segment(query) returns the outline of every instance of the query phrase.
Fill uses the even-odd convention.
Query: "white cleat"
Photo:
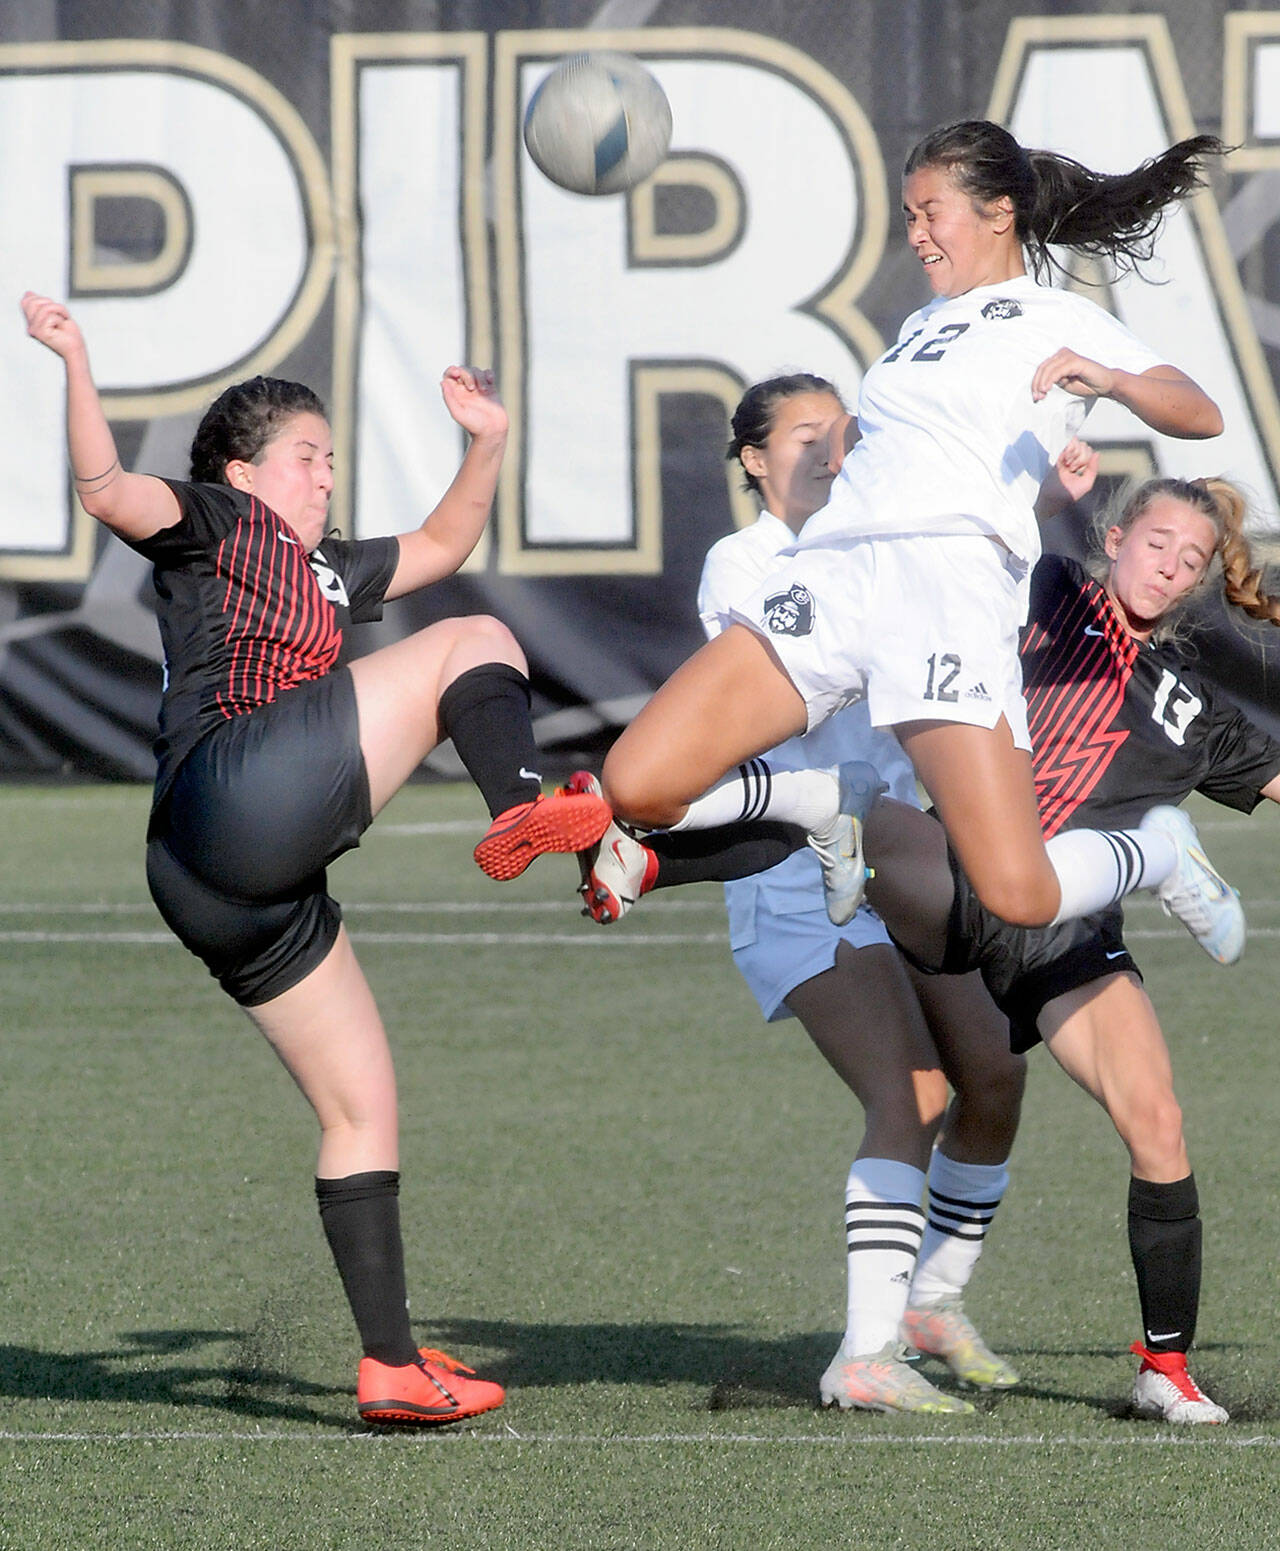
[[[1221,965],[1237,963],[1245,949],[1246,925],[1239,895],[1212,866],[1205,855],[1191,819],[1182,809],[1165,805],[1152,808],[1143,816],[1138,829],[1158,831],[1172,841],[1177,851],[1177,862],[1173,872],[1155,891],[1165,913],[1179,919],[1208,955]]]
[[[849,761],[828,772],[836,784],[836,812],[832,821],[808,833],[808,845],[817,854],[822,870],[825,902],[829,919],[839,927],[851,920],[862,903],[869,874],[863,857],[862,838],[863,823],[875,800],[887,787],[873,766],[863,761]]]
[[[965,1312],[960,1299],[953,1297],[928,1306],[908,1307],[902,1321],[903,1340],[921,1354],[942,1359],[960,1383],[980,1389],[1003,1389],[1019,1384],[1019,1374],[1006,1360],[991,1351]]]
[[[1130,1350],[1143,1358],[1133,1389],[1133,1407],[1138,1416],[1178,1424],[1223,1425],[1229,1420],[1227,1411],[1207,1397],[1189,1375],[1185,1353],[1153,1353],[1135,1342]]]
[[[578,853],[581,880],[578,892],[584,901],[584,912],[600,925],[613,924],[621,919],[652,884],[657,871],[657,856],[614,819],[594,846]],[[599,779],[587,770],[573,773],[565,788],[567,792],[603,795]]]
[[[975,1409],[969,1402],[937,1389],[912,1368],[906,1360],[907,1348],[891,1341],[874,1354],[849,1357],[841,1346],[820,1380],[820,1396],[824,1406],[837,1405],[842,1409],[856,1408],[887,1412],[954,1414],[972,1413]]]

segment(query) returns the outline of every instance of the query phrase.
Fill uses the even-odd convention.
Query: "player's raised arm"
[[[126,472],[121,466],[116,445],[91,374],[87,350],[81,331],[64,304],[29,291],[20,299],[29,335],[63,359],[66,375],[68,453],[76,493],[88,513],[125,538],[142,539],[177,523],[181,515],[177,501],[167,484],[152,476]]]
[[[455,573],[471,553],[481,537],[491,512],[507,438],[508,420],[506,410],[498,399],[492,371],[451,365],[444,374],[440,388],[451,417],[469,434],[470,442],[457,473],[440,501],[418,529],[399,536],[400,558],[385,597],[391,600]]]
[[[1032,398],[1039,402],[1055,384],[1075,396],[1086,399],[1102,397],[1114,399],[1156,432],[1184,439],[1200,439],[1221,435],[1224,423],[1218,406],[1195,381],[1173,365],[1161,364],[1138,373],[1109,368],[1064,346],[1038,366],[1032,378]]]

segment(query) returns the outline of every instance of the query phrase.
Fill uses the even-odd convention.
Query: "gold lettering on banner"
[[[658,433],[658,397],[664,393],[709,393],[732,409],[744,386],[728,371],[706,362],[636,363],[630,371],[633,525],[629,543],[529,543],[524,534],[526,457],[526,334],[519,208],[519,159],[523,151],[518,107],[520,71],[526,61],[552,59],[581,50],[610,49],[631,53],[643,62],[717,60],[758,65],[796,85],[831,117],[850,148],[859,197],[857,236],[842,268],[805,307],[824,321],[864,366],[881,354],[884,343],[857,303],[883,255],[888,227],[888,201],[878,141],[869,120],[848,89],[813,58],[792,46],[754,33],[716,27],[621,30],[546,29],[496,34],[493,79],[493,176],[494,236],[504,394],[511,415],[512,433],[499,499],[498,536],[500,571],[518,575],[659,574],[662,569],[661,445]],[[733,174],[713,157],[679,151],[654,176],[627,193],[628,260],[636,267],[659,262],[675,266],[709,263],[737,241],[742,193]],[[708,228],[694,234],[662,233],[654,212],[664,186],[690,182],[710,195],[715,214]],[[735,523],[748,517],[739,492],[731,492]]]
[[[1017,100],[1019,83],[1036,48],[1088,50],[1129,46],[1141,50],[1170,143],[1197,134],[1166,16],[1154,14],[1015,18],[1010,24],[987,115],[998,122],[1007,122]],[[1214,194],[1205,187],[1187,201],[1215,310],[1214,323],[1219,327],[1238,376],[1241,401],[1252,419],[1264,468],[1274,487],[1280,472],[1280,410],[1273,381],[1252,322],[1238,272]],[[1227,17],[1228,75],[1234,82],[1243,71],[1240,63],[1246,43],[1263,35],[1259,23],[1270,19],[1246,13]],[[1118,449],[1114,460],[1104,451],[1101,464],[1106,472],[1128,472],[1132,466],[1132,449]],[[1224,137],[1234,145],[1241,126],[1224,115]],[[1232,172],[1250,165],[1237,151],[1226,162]],[[1228,82],[1227,103],[1241,103],[1242,93]]]
[[[285,314],[248,357],[206,379],[137,391],[103,389],[101,400],[113,421],[144,420],[201,410],[229,382],[270,370],[305,338],[315,321],[328,290],[333,244],[328,168],[300,114],[280,91],[253,70],[214,50],[174,41],[131,39],[40,43],[0,44],[0,74],[17,76],[131,71],[166,73],[202,80],[250,106],[281,142],[295,173],[308,230],[309,250],[302,278]],[[71,208],[70,282],[91,294],[138,295],[161,289],[182,273],[191,235],[191,217],[181,193],[162,170],[128,166],[119,169],[96,166],[69,169]],[[92,254],[93,205],[99,198],[123,196],[152,199],[165,214],[166,238],[156,258],[141,265],[98,265]],[[91,572],[97,528],[69,491],[70,514],[66,545],[60,552],[0,553],[0,577],[18,580],[84,581]]]
[[[92,167],[78,166],[71,172],[71,295],[140,294],[160,290],[173,282],[183,270],[192,240],[191,209],[179,184],[159,167]],[[163,239],[156,254],[150,259],[99,261],[96,234],[99,202],[120,199],[142,200],[158,208],[163,226]]]
[[[363,72],[382,66],[425,64],[457,70],[460,82],[461,122],[455,127],[461,160],[458,260],[463,270],[465,357],[468,365],[495,365],[495,342],[488,265],[489,238],[486,213],[487,37],[482,33],[371,33],[338,35],[331,39],[331,109],[333,186],[337,239],[337,258],[334,300],[334,364],[330,406],[335,448],[335,485],[331,505],[332,521],[345,532],[352,533],[356,469],[360,341],[363,324],[359,102]],[[483,570],[491,543],[487,532],[462,569]],[[497,385],[505,401],[510,401],[501,378]]]

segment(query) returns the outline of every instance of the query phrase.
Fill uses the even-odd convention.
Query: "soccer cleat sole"
[[[421,1407],[402,1401],[389,1399],[361,1404],[358,1408],[360,1418],[367,1423],[378,1425],[417,1426],[443,1425],[481,1414],[502,1404],[498,1401],[477,1405],[433,1408]]]
[[[588,849],[599,841],[612,818],[611,810],[603,798],[590,793],[577,794],[555,793],[530,805],[505,824],[499,816],[474,851],[475,862],[488,876],[498,881],[508,881],[520,875],[540,855],[548,853],[573,853]]]

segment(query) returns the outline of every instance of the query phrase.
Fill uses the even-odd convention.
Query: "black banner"
[[[1106,488],[1125,475],[1226,473],[1253,493],[1260,532],[1276,527],[1280,424],[1275,382],[1280,335],[1280,14],[1181,0],[1154,14],[969,0],[869,0],[801,7],[742,0],[728,29],[709,0],[674,11],[651,0],[556,6],[352,2],[329,10],[291,1],[128,9],[89,0],[34,6],[0,1],[0,278],[12,309],[0,336],[0,765],[5,775],[146,778],[162,668],[145,564],[78,511],[67,480],[59,363],[25,338],[16,300],[28,288],[70,298],[127,464],[181,476],[195,420],[221,386],[259,370],[309,381],[329,403],[338,457],[335,521],[357,537],[414,527],[447,485],[462,449],[438,396],[440,372],[455,359],[494,365],[513,424],[492,535],[464,573],[389,612],[350,643],[361,652],[451,613],[490,611],[511,625],[531,658],[538,736],[555,765],[598,751],[700,639],[693,598],[706,547],[754,511],[724,466],[728,410],[750,380],[798,367],[823,373],[853,402],[862,372],[926,292],[900,231],[898,178],[906,150],[934,124],[972,115],[999,118],[1027,144],[1050,145],[1107,171],[1132,166],[1188,133],[1218,132],[1236,148],[1209,189],[1167,220],[1146,282],[1079,274],[1143,339],[1202,383],[1225,409],[1226,434],[1208,445],[1157,438],[1111,403],[1094,410],[1085,432],[1102,451]],[[555,189],[530,162],[519,136],[524,105],[559,56],[593,46],[634,52],[661,82],[674,112],[671,156],[632,194],[589,199]],[[1278,653],[1267,632],[1211,613],[1202,636],[1204,666],[1279,732]],[[1079,515],[1053,525],[1048,542],[1079,551]],[[430,766],[457,772],[447,747]],[[139,34],[142,15],[167,29]]]

